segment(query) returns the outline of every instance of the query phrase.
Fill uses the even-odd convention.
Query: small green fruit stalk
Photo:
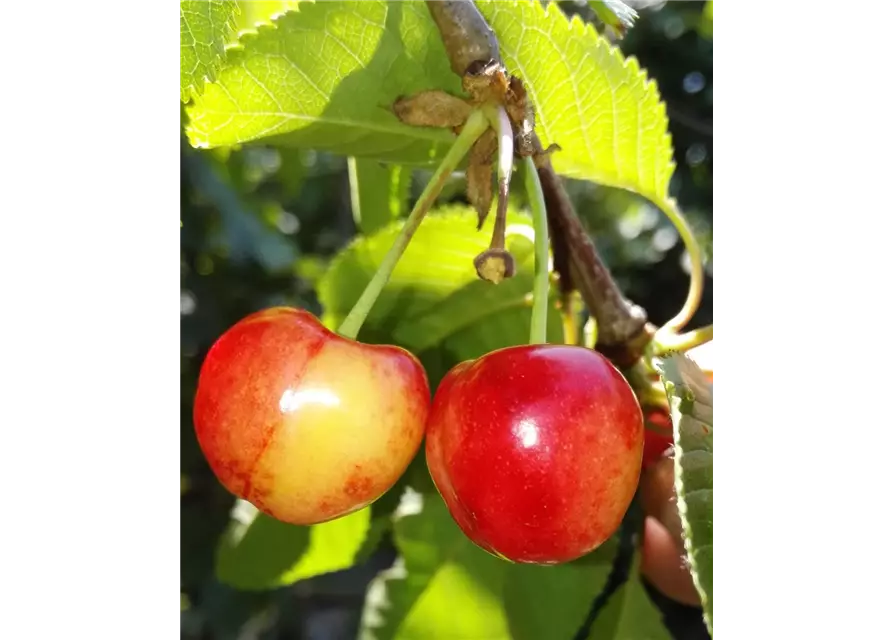
[[[426,459],[434,483],[459,527],[474,543],[496,556],[513,562],[549,565],[571,561],[597,548],[616,531],[636,492],[643,451],[643,417],[638,401],[624,377],[602,354],[582,347],[546,343],[549,283],[547,223],[542,192],[532,158],[525,158],[525,179],[535,225],[535,279],[530,344],[504,348],[458,365],[444,377],[435,395],[426,427]]]
[[[410,214],[400,234],[337,333],[327,330],[309,311],[280,307],[257,312],[236,323],[215,342],[203,363],[194,403],[194,423],[198,442],[215,475],[230,492],[278,520],[297,525],[312,525],[348,515],[376,501],[401,477],[421,445],[430,404],[430,392],[425,371],[416,357],[396,346],[363,344],[356,340],[358,332],[444,182],[488,124],[484,115],[477,111],[469,116],[464,128]]]

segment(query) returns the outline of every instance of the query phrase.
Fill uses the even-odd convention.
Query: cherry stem
[[[577,315],[576,300],[575,292],[571,291],[562,294],[561,299],[561,312],[563,328],[564,343],[567,345],[578,345],[580,342],[580,329]]]
[[[596,346],[598,337],[598,326],[594,316],[590,316],[584,325],[583,330],[583,346],[590,349],[594,350]]]
[[[682,335],[672,333],[662,334],[658,333],[653,340],[654,347],[652,355],[659,356],[672,352],[683,352],[688,351],[713,340],[713,324],[681,334]]]
[[[435,171],[415,205],[390,249],[381,262],[377,270],[361,295],[338,329],[338,333],[346,338],[355,339],[379,295],[389,280],[400,259],[426,214],[443,188],[452,171],[457,167],[476,141],[489,127],[488,119],[479,109],[471,113],[462,130]]]
[[[545,344],[547,340],[547,327],[549,280],[549,242],[547,216],[544,196],[538,173],[532,157],[524,157],[524,173],[526,190],[533,217],[535,236],[534,244],[535,252],[535,267],[533,293],[533,300],[530,331],[530,344]]]
[[[680,311],[659,329],[658,333],[677,331],[686,325],[694,315],[701,301],[703,289],[704,272],[700,247],[691,228],[683,215],[678,209],[674,200],[670,199],[657,203],[673,224],[680,236],[688,253],[691,267],[690,284],[687,297]]]
[[[486,108],[485,111],[491,126],[498,133],[498,152],[497,173],[498,195],[498,215],[505,219],[508,203],[508,194],[514,159],[514,140],[511,122],[504,108],[499,106]]]

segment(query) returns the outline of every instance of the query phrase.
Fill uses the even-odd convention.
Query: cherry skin
[[[352,513],[375,501],[395,484],[421,446],[431,395],[424,369],[412,354],[395,346],[362,344],[328,330],[308,311],[278,306],[247,316],[226,331],[212,347],[202,365],[194,406],[194,425],[200,446],[218,480],[233,494],[255,505],[258,509],[283,522],[299,525],[321,523]]]
[[[647,470],[643,471],[640,481],[639,495],[646,518],[641,540],[641,562],[639,571],[655,588],[669,598],[690,606],[700,606],[701,601],[686,563],[682,522],[678,511],[674,481],[675,477],[673,457],[663,456]]]
[[[558,345],[524,345],[502,349],[456,366],[445,376],[435,394],[426,429],[426,458],[431,476],[457,525],[475,544],[497,556],[518,563],[553,564],[571,561],[595,549],[616,531],[634,496],[640,473],[643,448],[643,416],[636,397],[625,379],[603,355],[582,347]]]
[[[643,408],[645,423],[644,446],[642,465],[643,470],[647,469],[661,459],[666,451],[674,445],[673,426],[667,407],[657,407],[647,406]]]

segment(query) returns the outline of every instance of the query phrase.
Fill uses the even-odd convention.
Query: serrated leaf
[[[620,0],[589,0],[589,4],[598,18],[605,24],[621,33],[625,30],[631,28],[638,17],[637,11]]]
[[[458,206],[439,209],[428,213],[367,318],[360,335],[361,339],[377,338],[394,342],[418,353],[441,345],[456,358],[476,357],[492,349],[527,342],[530,317],[529,297],[533,280],[533,253],[532,230],[529,216],[512,209],[508,214],[507,248],[516,258],[517,272],[514,277],[497,285],[482,281],[475,274],[473,258],[488,247],[495,216],[491,216],[480,231],[476,230],[477,215],[471,208]],[[402,227],[400,220],[371,236],[358,238],[337,256],[317,288],[324,310],[323,323],[332,328],[337,327],[359,297]],[[549,341],[559,342],[563,339],[559,313],[551,308],[549,318]]]
[[[655,83],[647,78],[635,58],[624,58],[622,53],[577,16],[569,20],[555,2],[544,8],[538,0],[521,0],[511,3],[494,0],[478,0],[477,5],[494,30],[499,40],[503,59],[509,71],[523,79],[537,113],[536,130],[544,146],[555,143],[563,148],[550,156],[556,171],[567,176],[630,190],[656,201],[666,199],[669,182],[675,168],[666,112]]]
[[[640,556],[637,554],[630,572],[630,577],[610,597],[591,627],[588,640],[672,640],[672,636],[664,624],[661,613],[649,596],[644,587],[639,571]]]
[[[440,637],[497,640],[541,640],[545,638],[571,638],[585,617],[592,600],[603,586],[611,569],[610,559],[603,563],[574,564],[546,567],[512,564],[486,553],[467,539],[452,519],[438,494],[414,496],[415,509],[395,522],[395,540],[402,557],[393,568],[380,574],[369,587],[360,636],[363,640],[417,640]]]
[[[297,526],[283,523],[261,513],[249,503],[239,500],[235,506],[231,523],[221,539],[216,558],[216,575],[221,582],[241,590],[267,590],[289,585],[302,579],[348,568],[354,564],[363,546],[370,524],[370,507],[338,519],[313,526]]]
[[[459,78],[451,73],[446,55],[424,2],[359,1],[302,3],[299,10],[286,13],[271,24],[241,37],[239,47],[231,49],[217,80],[188,110],[190,121],[186,131],[191,144],[200,148],[230,145],[271,137],[278,144],[313,148],[340,154],[427,165],[443,155],[454,137],[445,129],[413,127],[401,123],[389,109],[396,98],[426,89],[441,89],[458,94],[460,87]]]
[[[213,82],[223,62],[225,47],[236,28],[237,3],[233,0],[181,0],[180,5],[181,56],[180,71],[181,101],[185,103],[193,96],[200,96],[206,82]]]
[[[348,161],[352,209],[355,222],[363,234],[372,234],[407,212],[412,173],[411,169],[397,164],[385,165],[375,160],[351,157]]]
[[[273,18],[287,11],[297,9],[300,0],[238,0],[239,12],[236,19],[237,32],[250,31],[256,31],[259,25],[269,24]]]
[[[701,597],[706,624],[712,636],[712,550],[712,482],[713,478],[712,457],[712,432],[713,426],[712,383],[694,361],[683,354],[675,354],[660,362],[661,377],[667,391],[674,426],[675,456],[675,484],[686,552],[695,585]]]
[[[194,146],[230,145],[271,137],[271,142],[395,162],[430,164],[443,157],[452,135],[444,129],[403,125],[388,109],[398,97],[438,88],[461,96],[459,79],[450,72],[442,41],[423,3],[368,0],[361,2],[305,3],[273,23],[241,38],[239,47],[230,51],[218,79],[189,110],[188,138]],[[499,38],[502,54],[510,70],[523,78],[537,112],[537,129],[544,144],[557,143],[564,149],[553,155],[553,166],[562,174],[632,190],[657,201],[664,199],[674,167],[666,115],[654,82],[648,80],[635,59],[627,58],[578,18],[569,20],[553,2],[544,10],[536,0],[511,3],[483,0],[477,3]]]

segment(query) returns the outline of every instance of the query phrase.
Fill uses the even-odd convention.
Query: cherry
[[[539,344],[509,347],[457,365],[444,377],[435,395],[426,427],[426,458],[433,481],[458,525],[475,544],[501,558],[520,563],[553,564],[574,560],[595,549],[615,532],[632,500],[639,480],[643,448],[643,416],[637,400],[626,380],[603,355],[583,347]]]
[[[674,445],[673,425],[667,407],[657,407],[645,406],[643,410],[645,422],[644,445],[642,468],[646,469],[662,458],[664,453]]]
[[[420,447],[431,395],[425,371],[413,354],[394,346],[363,344],[328,330],[308,311],[276,306],[247,316],[226,331],[212,347],[202,365],[194,406],[194,422],[199,444],[217,478],[233,494],[248,501],[272,517],[296,525],[311,525],[344,516],[374,502],[398,480]]]
[[[646,518],[641,540],[642,551],[640,572],[652,585],[669,598],[690,606],[700,606],[701,602],[686,561],[686,553],[684,548],[683,529],[676,502],[674,460],[670,457],[662,457],[648,469],[642,472],[639,495]]]

